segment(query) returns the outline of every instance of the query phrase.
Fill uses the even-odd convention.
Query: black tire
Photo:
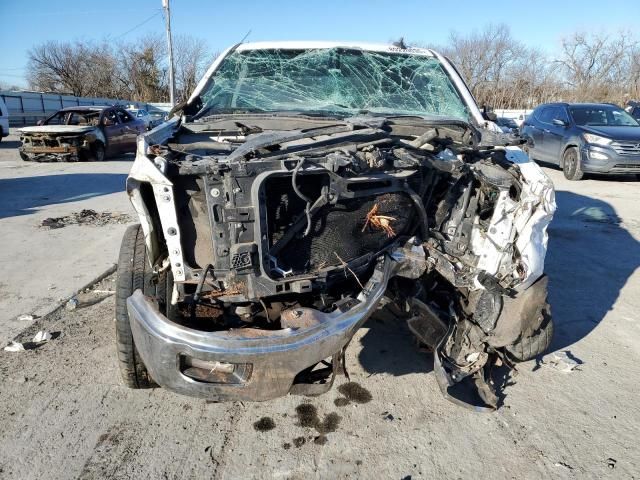
[[[22,152],[19,152],[19,154],[22,160],[28,162],[32,160],[29,157],[29,156]]]
[[[92,144],[91,151],[87,156],[87,160],[92,161],[104,161],[105,157],[105,149],[104,145],[100,142],[95,142],[93,146]]]
[[[577,147],[570,147],[565,150],[563,157],[563,171],[565,178],[572,181],[576,181],[580,180],[584,177],[584,173],[581,168],[581,164],[579,151]]]
[[[518,362],[526,361],[534,358],[542,354],[548,349],[551,344],[554,330],[553,321],[550,314],[550,308],[547,302],[540,311],[543,319],[539,326],[534,332],[522,336],[515,344],[505,347],[511,358]]]
[[[118,262],[116,292],[116,310],[115,314],[116,324],[116,343],[119,366],[124,383],[131,388],[149,388],[155,385],[141,359],[134,344],[126,302],[136,289],[141,289],[145,295],[156,296],[156,288],[152,281],[152,271],[148,261],[147,251],[144,240],[144,235],[140,225],[131,225],[125,232],[121,245]]]

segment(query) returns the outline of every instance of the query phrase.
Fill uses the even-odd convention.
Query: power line
[[[158,11],[148,18],[142,22],[138,24],[129,30],[118,36],[114,37],[114,39],[117,39],[122,37],[130,33],[140,27],[144,25],[162,13],[161,9],[158,10]]]

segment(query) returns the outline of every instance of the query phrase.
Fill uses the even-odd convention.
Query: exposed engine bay
[[[366,116],[336,119],[250,114],[208,117],[195,122],[176,123],[171,133],[147,134],[126,185],[140,218],[155,277],[171,292],[157,298],[159,310],[174,323],[201,332],[221,332],[246,338],[258,338],[311,327],[333,312],[344,312],[360,301],[380,273],[383,260],[402,254],[403,261],[389,279],[385,295],[376,307],[392,308],[423,344],[434,350],[436,375],[443,393],[455,402],[481,410],[492,410],[498,405],[489,374],[492,366],[527,359],[539,344],[550,341],[551,327],[543,270],[547,228],[555,208],[553,187],[544,174],[519,149],[481,140],[480,130],[466,122],[453,119],[428,120],[409,116]],[[345,346],[328,360],[310,365],[297,374],[291,393],[320,393],[330,387],[336,373],[342,372]],[[201,382],[216,382],[215,373],[192,367],[181,372]]]
[[[21,158],[26,161],[52,162],[61,161],[79,161],[93,158],[92,145],[97,141],[104,141],[104,136],[97,128],[85,127],[76,127],[72,130],[63,126],[64,131],[48,131],[41,127],[31,127],[23,129],[20,139],[22,143],[20,150]]]

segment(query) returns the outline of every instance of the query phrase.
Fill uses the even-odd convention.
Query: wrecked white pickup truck
[[[131,388],[158,385],[180,393],[215,400],[264,400],[292,393],[314,395],[330,389],[336,374],[343,373],[345,348],[358,329],[377,308],[392,308],[420,341],[434,350],[436,375],[443,394],[455,402],[488,411],[497,405],[488,371],[497,361],[508,365],[531,358],[549,347],[552,331],[543,266],[547,242],[546,230],[555,210],[554,191],[550,180],[520,149],[489,129],[466,85],[448,60],[430,50],[383,45],[301,42],[239,44],[229,49],[216,60],[190,98],[165,125],[139,137],[136,158],[127,182],[127,191],[141,221],[124,235],[119,263],[116,312],[118,356],[124,379]]]

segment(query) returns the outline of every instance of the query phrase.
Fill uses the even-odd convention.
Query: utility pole
[[[169,0],[162,0],[162,4],[164,11],[165,15],[165,19],[167,38],[168,47],[169,69],[169,84],[170,102],[172,107],[175,106],[175,91],[174,68],[172,40],[170,18],[170,9]]]

